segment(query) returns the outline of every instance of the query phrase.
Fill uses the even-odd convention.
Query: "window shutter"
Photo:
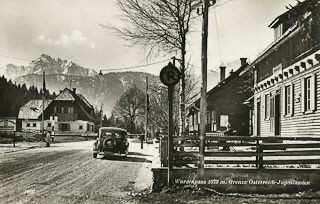
[[[316,97],[315,87],[316,89],[315,84],[315,76],[314,74],[311,78],[311,110],[314,111],[315,109],[316,100],[314,99],[316,98],[315,95]]]
[[[300,99],[301,107],[301,112],[304,113],[305,111],[305,80],[304,77],[301,81],[301,95]]]
[[[291,90],[289,91],[291,91],[290,95],[291,107],[291,115],[295,114],[294,113],[294,85],[295,84],[291,83]]]
[[[286,114],[286,96],[285,91],[286,93],[286,88],[285,85],[282,89],[282,113],[284,117]]]

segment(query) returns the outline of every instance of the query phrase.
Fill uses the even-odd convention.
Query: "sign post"
[[[172,134],[173,126],[173,93],[174,87],[179,81],[181,77],[181,74],[178,68],[177,68],[170,62],[167,66],[162,69],[160,73],[160,78],[161,82],[167,86],[168,86],[169,115],[168,122],[168,173],[167,186],[169,187],[171,184],[172,159],[173,147],[173,132]]]
[[[0,133],[5,132],[3,133],[8,133],[10,135],[12,132],[13,134],[13,146],[15,147],[16,140],[15,136],[16,137],[15,133],[16,131],[16,118],[12,117],[13,118],[9,117],[11,118],[0,118]]]

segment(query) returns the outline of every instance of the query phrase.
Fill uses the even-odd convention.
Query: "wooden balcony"
[[[56,113],[53,115],[58,117],[58,121],[74,121],[78,119],[78,114],[62,113]]]

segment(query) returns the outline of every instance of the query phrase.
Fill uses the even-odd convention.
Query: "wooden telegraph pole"
[[[209,0],[203,0],[203,9],[202,13],[203,17],[202,28],[202,52],[201,56],[202,62],[202,84],[201,93],[200,114],[200,131],[199,138],[200,142],[199,149],[199,167],[198,165],[200,177],[204,175],[204,156],[205,146],[204,148],[205,143],[206,123],[206,119],[207,97],[207,55],[208,33],[208,12],[209,6],[212,6],[217,2],[214,0],[209,3]]]
[[[148,85],[148,77],[146,77],[146,121],[145,134],[145,138],[147,143],[148,135],[148,129],[149,123],[148,125],[149,119],[149,92],[148,88],[149,90]]]

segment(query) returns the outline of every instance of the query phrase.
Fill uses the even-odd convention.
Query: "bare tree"
[[[153,129],[160,130],[165,133],[167,133],[168,125],[168,114],[169,116],[168,109],[168,91],[167,87],[162,84],[158,83],[155,83],[151,85],[150,90],[151,95],[150,96],[150,109],[149,107],[150,114],[149,121],[152,128]],[[173,132],[174,134],[178,133],[179,127],[179,107],[178,103],[179,97],[179,93],[177,89],[175,87],[174,91],[174,95],[173,100],[174,100],[173,107]]]
[[[116,104],[112,112],[112,113],[115,117],[120,118],[126,123],[130,126],[128,128],[132,134],[135,130],[135,125],[138,120],[143,120],[145,112],[145,93],[134,85],[134,86],[130,87],[120,98],[116,103]]]
[[[121,0],[117,0],[118,5],[123,15],[119,18],[127,25],[123,27],[108,25],[106,27],[116,32],[120,38],[130,42],[133,46],[137,45],[145,49],[149,57],[153,55],[157,55],[161,53],[170,54],[180,53],[180,62],[182,74],[180,96],[180,113],[182,129],[184,133],[185,113],[185,88],[186,84],[185,77],[185,58],[186,52],[187,34],[190,33],[193,20],[195,15],[197,15],[195,11],[202,1],[198,0]]]

